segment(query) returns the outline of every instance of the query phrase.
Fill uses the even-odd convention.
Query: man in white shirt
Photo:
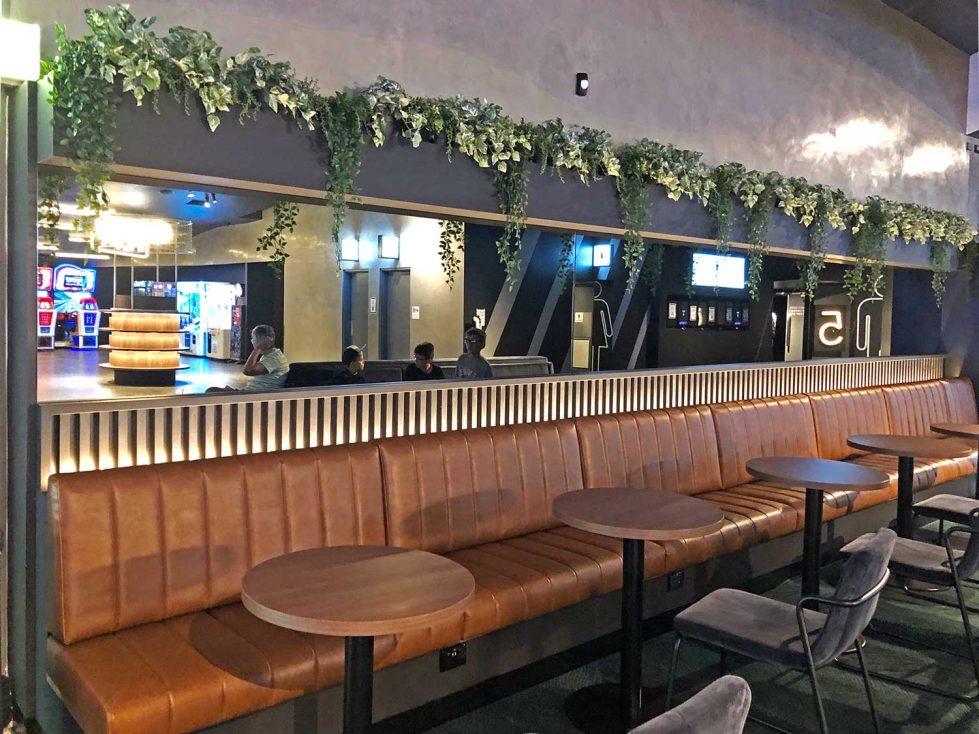
[[[247,391],[265,391],[281,389],[284,385],[289,369],[289,363],[283,352],[275,346],[275,333],[273,327],[264,324],[254,327],[251,333],[251,341],[253,349],[242,369],[242,373],[253,378],[243,389]]]

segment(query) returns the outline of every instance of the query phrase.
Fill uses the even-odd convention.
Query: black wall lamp
[[[588,91],[589,86],[588,73],[576,73],[576,79],[575,92],[577,96],[586,96]]]

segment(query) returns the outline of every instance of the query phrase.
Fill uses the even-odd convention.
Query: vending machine
[[[234,311],[237,299],[241,292],[241,286],[235,283],[201,282],[181,282],[177,284],[177,308],[181,313],[182,328],[186,330],[185,339],[185,351],[196,356],[205,356],[217,359],[238,359],[238,354],[233,353]]]
[[[75,314],[75,329],[72,335],[72,341],[71,348],[79,350],[98,349],[98,335],[100,320],[100,312],[96,300],[91,297],[80,298],[79,307]]]
[[[55,316],[54,303],[52,298],[46,295],[42,296],[37,296],[37,346],[38,350],[53,350],[55,339]]]

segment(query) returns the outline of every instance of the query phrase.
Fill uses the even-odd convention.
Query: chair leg
[[[820,724],[820,728],[821,734],[828,734],[829,731],[818,685],[816,674],[816,670],[810,654],[808,658],[809,675],[812,687],[814,699]]]
[[[722,677],[727,674],[728,666],[728,654],[726,649],[722,648],[720,651],[719,665],[720,671],[720,676]]]
[[[674,645],[671,661],[664,710],[669,710],[671,702],[675,681],[680,647],[682,640],[681,636],[677,635]]]
[[[880,734],[880,725],[873,695],[871,681],[865,661],[862,648],[858,640],[855,649],[859,662],[868,700],[869,707],[873,722],[875,733]]]
[[[955,588],[966,635],[966,639],[977,682],[977,686],[979,686],[979,659],[977,656],[975,642],[969,617],[969,611],[964,598],[961,582],[957,574],[953,573],[953,578],[955,582]]]

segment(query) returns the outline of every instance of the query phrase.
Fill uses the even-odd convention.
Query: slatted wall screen
[[[39,406],[41,438],[41,488],[45,491],[51,474],[259,453],[366,441],[379,438],[553,420],[567,418],[924,381],[943,377],[943,356],[922,356],[773,363],[552,376],[479,382],[397,383],[351,388],[315,388],[260,394],[239,393],[153,398],[45,403]]]

